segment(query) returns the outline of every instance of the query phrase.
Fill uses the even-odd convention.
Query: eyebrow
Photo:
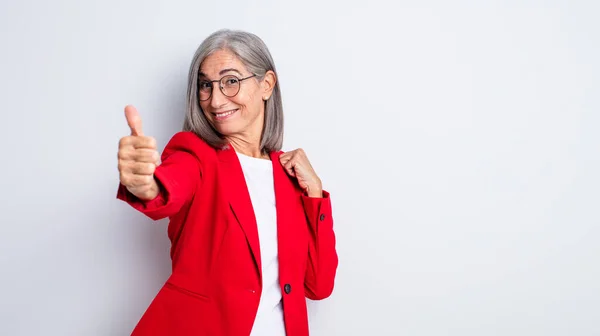
[[[239,74],[241,76],[243,75],[240,71],[234,68],[226,68],[228,69],[224,69],[219,72],[219,76],[220,74],[221,76],[228,72],[235,72]],[[199,71],[199,76],[201,76],[207,78],[209,77],[205,74]]]

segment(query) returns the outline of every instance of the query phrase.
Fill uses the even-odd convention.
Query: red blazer
[[[256,220],[240,163],[233,148],[215,150],[192,132],[179,132],[172,137],[162,154],[162,162],[155,171],[155,177],[163,189],[155,200],[144,202],[129,193],[123,185],[119,185],[117,197],[154,220],[169,217],[168,235],[171,242],[172,273],[151,303],[133,331],[132,335],[165,335],[174,336],[207,335],[246,336],[250,334],[257,310],[262,288],[260,251]],[[279,271],[287,336],[306,336],[309,332],[305,298],[316,300],[324,299],[332,293],[338,262],[329,193],[323,192],[323,198],[308,198],[302,191],[295,180],[287,175],[280,163],[279,152],[272,154],[277,216]]]

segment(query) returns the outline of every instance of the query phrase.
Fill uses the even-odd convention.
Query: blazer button
[[[289,284],[285,284],[284,286],[284,290],[286,294],[290,294],[291,290],[291,285]]]
[[[326,217],[325,214],[321,214],[320,216],[320,220],[323,221],[324,221],[325,217]]]

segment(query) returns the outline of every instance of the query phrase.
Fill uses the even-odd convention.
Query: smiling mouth
[[[214,112],[212,113],[218,121],[226,118],[232,115],[236,112],[238,111],[238,109],[234,109],[232,110],[221,112],[216,113]]]

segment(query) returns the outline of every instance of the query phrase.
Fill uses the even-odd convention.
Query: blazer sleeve
[[[338,264],[338,258],[336,250],[336,240],[333,228],[333,222],[330,196],[327,191],[323,191],[323,198],[312,198],[302,194],[302,200],[309,228],[309,242],[308,261],[304,284],[305,292],[305,296],[312,300],[319,300],[324,299],[330,296],[334,287],[334,282]]]
[[[178,213],[182,206],[192,199],[198,186],[201,181],[201,171],[199,162],[196,156],[178,146],[178,139],[175,137],[166,147],[161,157],[161,164],[156,168],[154,176],[159,186],[160,190],[159,194],[155,199],[147,201],[138,198],[127,190],[124,185],[119,184],[117,198],[124,201],[137,210],[154,220],[158,220],[164,218],[173,216]]]

